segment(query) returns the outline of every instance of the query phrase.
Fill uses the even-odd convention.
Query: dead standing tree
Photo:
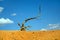
[[[23,25],[30,20],[37,19],[40,15],[39,13],[38,16],[30,18],[27,19],[23,21],[22,25],[21,26],[19,22],[18,25],[18,27],[19,25],[21,29],[19,30],[23,31],[26,31],[27,28],[30,28],[30,26],[25,27],[27,26]],[[40,6],[39,8],[40,13],[41,11]]]
[[[18,25],[19,26],[22,28],[20,30],[22,31],[26,31],[27,28],[30,28],[30,26],[25,27],[27,26],[23,25],[30,20],[37,19],[37,17],[32,17],[34,18],[29,18],[25,20],[24,21],[21,26],[19,22]]]

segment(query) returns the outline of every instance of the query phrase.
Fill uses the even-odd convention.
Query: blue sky
[[[39,5],[41,5],[41,17],[40,15],[39,19],[33,20],[30,21],[25,24],[27,27],[29,25],[33,27],[29,28],[31,30],[50,30],[55,29],[53,30],[60,29],[60,0],[4,0],[0,1],[0,11],[1,9],[0,14],[0,30],[19,30],[20,28],[17,24],[19,21],[21,25],[23,21],[28,18],[33,17],[38,15],[39,11]],[[7,20],[8,18],[9,20],[10,21]],[[2,19],[3,19],[3,20],[2,21]],[[4,22],[4,20],[5,20],[5,21]],[[7,21],[8,21],[8,22],[7,23]]]

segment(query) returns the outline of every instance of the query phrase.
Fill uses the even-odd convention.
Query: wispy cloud
[[[46,31],[48,30],[43,28],[39,31]]]
[[[0,25],[6,24],[10,24],[14,22],[8,18],[4,19],[6,18],[0,18]]]
[[[60,24],[49,24],[48,27],[49,25],[50,29],[55,29],[59,27],[60,27]]]
[[[12,13],[14,14],[11,14],[11,16],[16,16],[16,13]]]
[[[0,14],[2,12],[4,8],[2,7],[0,7]]]

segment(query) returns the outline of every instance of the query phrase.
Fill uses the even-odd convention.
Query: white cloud
[[[2,12],[4,8],[2,7],[0,7],[0,14]]]
[[[16,16],[16,13],[14,13],[10,15],[15,16]]]
[[[60,24],[49,24],[48,27],[49,25],[50,29],[54,29],[60,27]]]
[[[39,31],[46,31],[48,30],[43,28]]]
[[[0,25],[7,24],[13,23],[13,21],[7,18],[6,19],[4,18],[0,18]]]

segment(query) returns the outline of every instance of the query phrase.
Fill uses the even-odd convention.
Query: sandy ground
[[[14,31],[16,30],[12,31],[14,30],[6,31],[7,30],[3,31],[5,30],[0,30],[0,40],[60,40],[60,30],[56,30],[46,31]]]

